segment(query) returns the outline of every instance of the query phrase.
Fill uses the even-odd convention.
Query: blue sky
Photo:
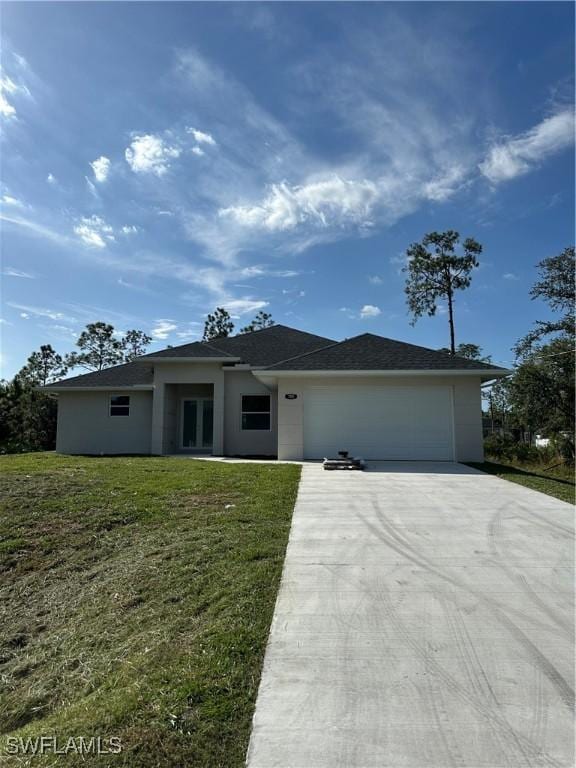
[[[368,331],[436,348],[448,344],[448,327],[444,311],[411,327],[406,309],[401,270],[405,248],[429,231],[453,228],[480,241],[485,249],[471,288],[456,298],[456,341],[479,343],[496,361],[512,361],[511,346],[547,308],[528,299],[537,262],[574,242],[573,6],[569,3],[100,3],[4,3],[1,53],[2,340],[3,376],[10,377],[43,342],[66,353],[87,321],[106,320],[121,330],[138,327],[154,335],[154,349],[197,339],[206,314],[219,304],[228,308],[240,328],[262,307],[279,322],[339,339]]]

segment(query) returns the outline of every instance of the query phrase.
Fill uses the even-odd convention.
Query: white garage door
[[[454,460],[451,388],[438,386],[377,386],[371,387],[336,386],[332,387],[311,387],[304,392],[304,457],[310,459],[336,456],[339,450],[348,450],[350,454],[368,459],[397,460]]]

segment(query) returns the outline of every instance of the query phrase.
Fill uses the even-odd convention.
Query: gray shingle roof
[[[267,370],[275,371],[288,370],[314,371],[325,370],[486,370],[503,371],[500,367],[451,355],[446,353],[366,333],[326,347],[322,349],[268,366]]]
[[[211,343],[231,355],[240,357],[243,362],[249,363],[254,366],[268,366],[286,359],[320,349],[335,342],[330,339],[301,331],[282,325],[275,325],[262,330],[216,340]]]
[[[163,350],[144,356],[133,362],[94,372],[72,377],[50,385],[46,389],[93,387],[114,388],[153,384],[153,365],[158,358],[187,357],[193,362],[195,358],[230,358],[231,364],[235,359],[272,372],[285,370],[304,371],[341,370],[483,370],[504,371],[501,367],[450,355],[446,353],[370,334],[365,334],[339,342],[280,325],[276,325],[260,331],[214,340],[209,343],[197,342]]]
[[[143,356],[142,359],[169,358],[181,357],[198,358],[213,358],[234,357],[234,356],[205,342],[194,342],[183,345],[172,347],[148,354]]]
[[[262,330],[230,337],[225,337],[209,342],[195,342],[166,349],[143,356],[134,362],[102,370],[72,377],[52,384],[47,389],[90,387],[103,387],[108,388],[125,386],[148,385],[153,384],[153,364],[160,358],[189,357],[191,362],[199,358],[230,358],[231,364],[239,358],[242,362],[257,366],[267,366],[279,361],[336,343],[329,339],[304,332],[281,325],[275,325]]]
[[[258,331],[214,339],[209,342],[196,342],[175,347],[146,355],[143,359],[151,359],[165,357],[222,357],[240,358],[242,362],[257,366],[268,366],[280,361],[318,349],[335,342],[329,339],[281,325],[275,325]]]
[[[153,366],[139,361],[129,363],[120,365],[99,371],[92,372],[62,380],[46,387],[46,389],[52,389],[83,387],[118,387],[142,385],[153,385]]]

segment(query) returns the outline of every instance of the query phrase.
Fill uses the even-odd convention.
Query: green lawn
[[[7,736],[120,737],[123,751],[117,756],[46,756],[32,759],[31,765],[198,766],[243,766],[267,636],[280,576],[300,471],[295,465],[225,464],[174,458],[75,458],[46,453],[0,457],[0,765],[29,765],[28,759],[6,757]]]
[[[471,466],[488,473],[544,493],[570,503],[575,503],[575,492],[574,469],[565,466],[559,467],[547,472],[539,465],[529,465],[515,466],[511,464],[505,464],[489,461],[482,463],[470,463]]]

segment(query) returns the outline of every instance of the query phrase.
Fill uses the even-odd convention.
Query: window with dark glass
[[[110,416],[129,416],[130,410],[130,396],[126,395],[116,395],[110,397]]]
[[[242,395],[242,430],[270,430],[270,395]]]

